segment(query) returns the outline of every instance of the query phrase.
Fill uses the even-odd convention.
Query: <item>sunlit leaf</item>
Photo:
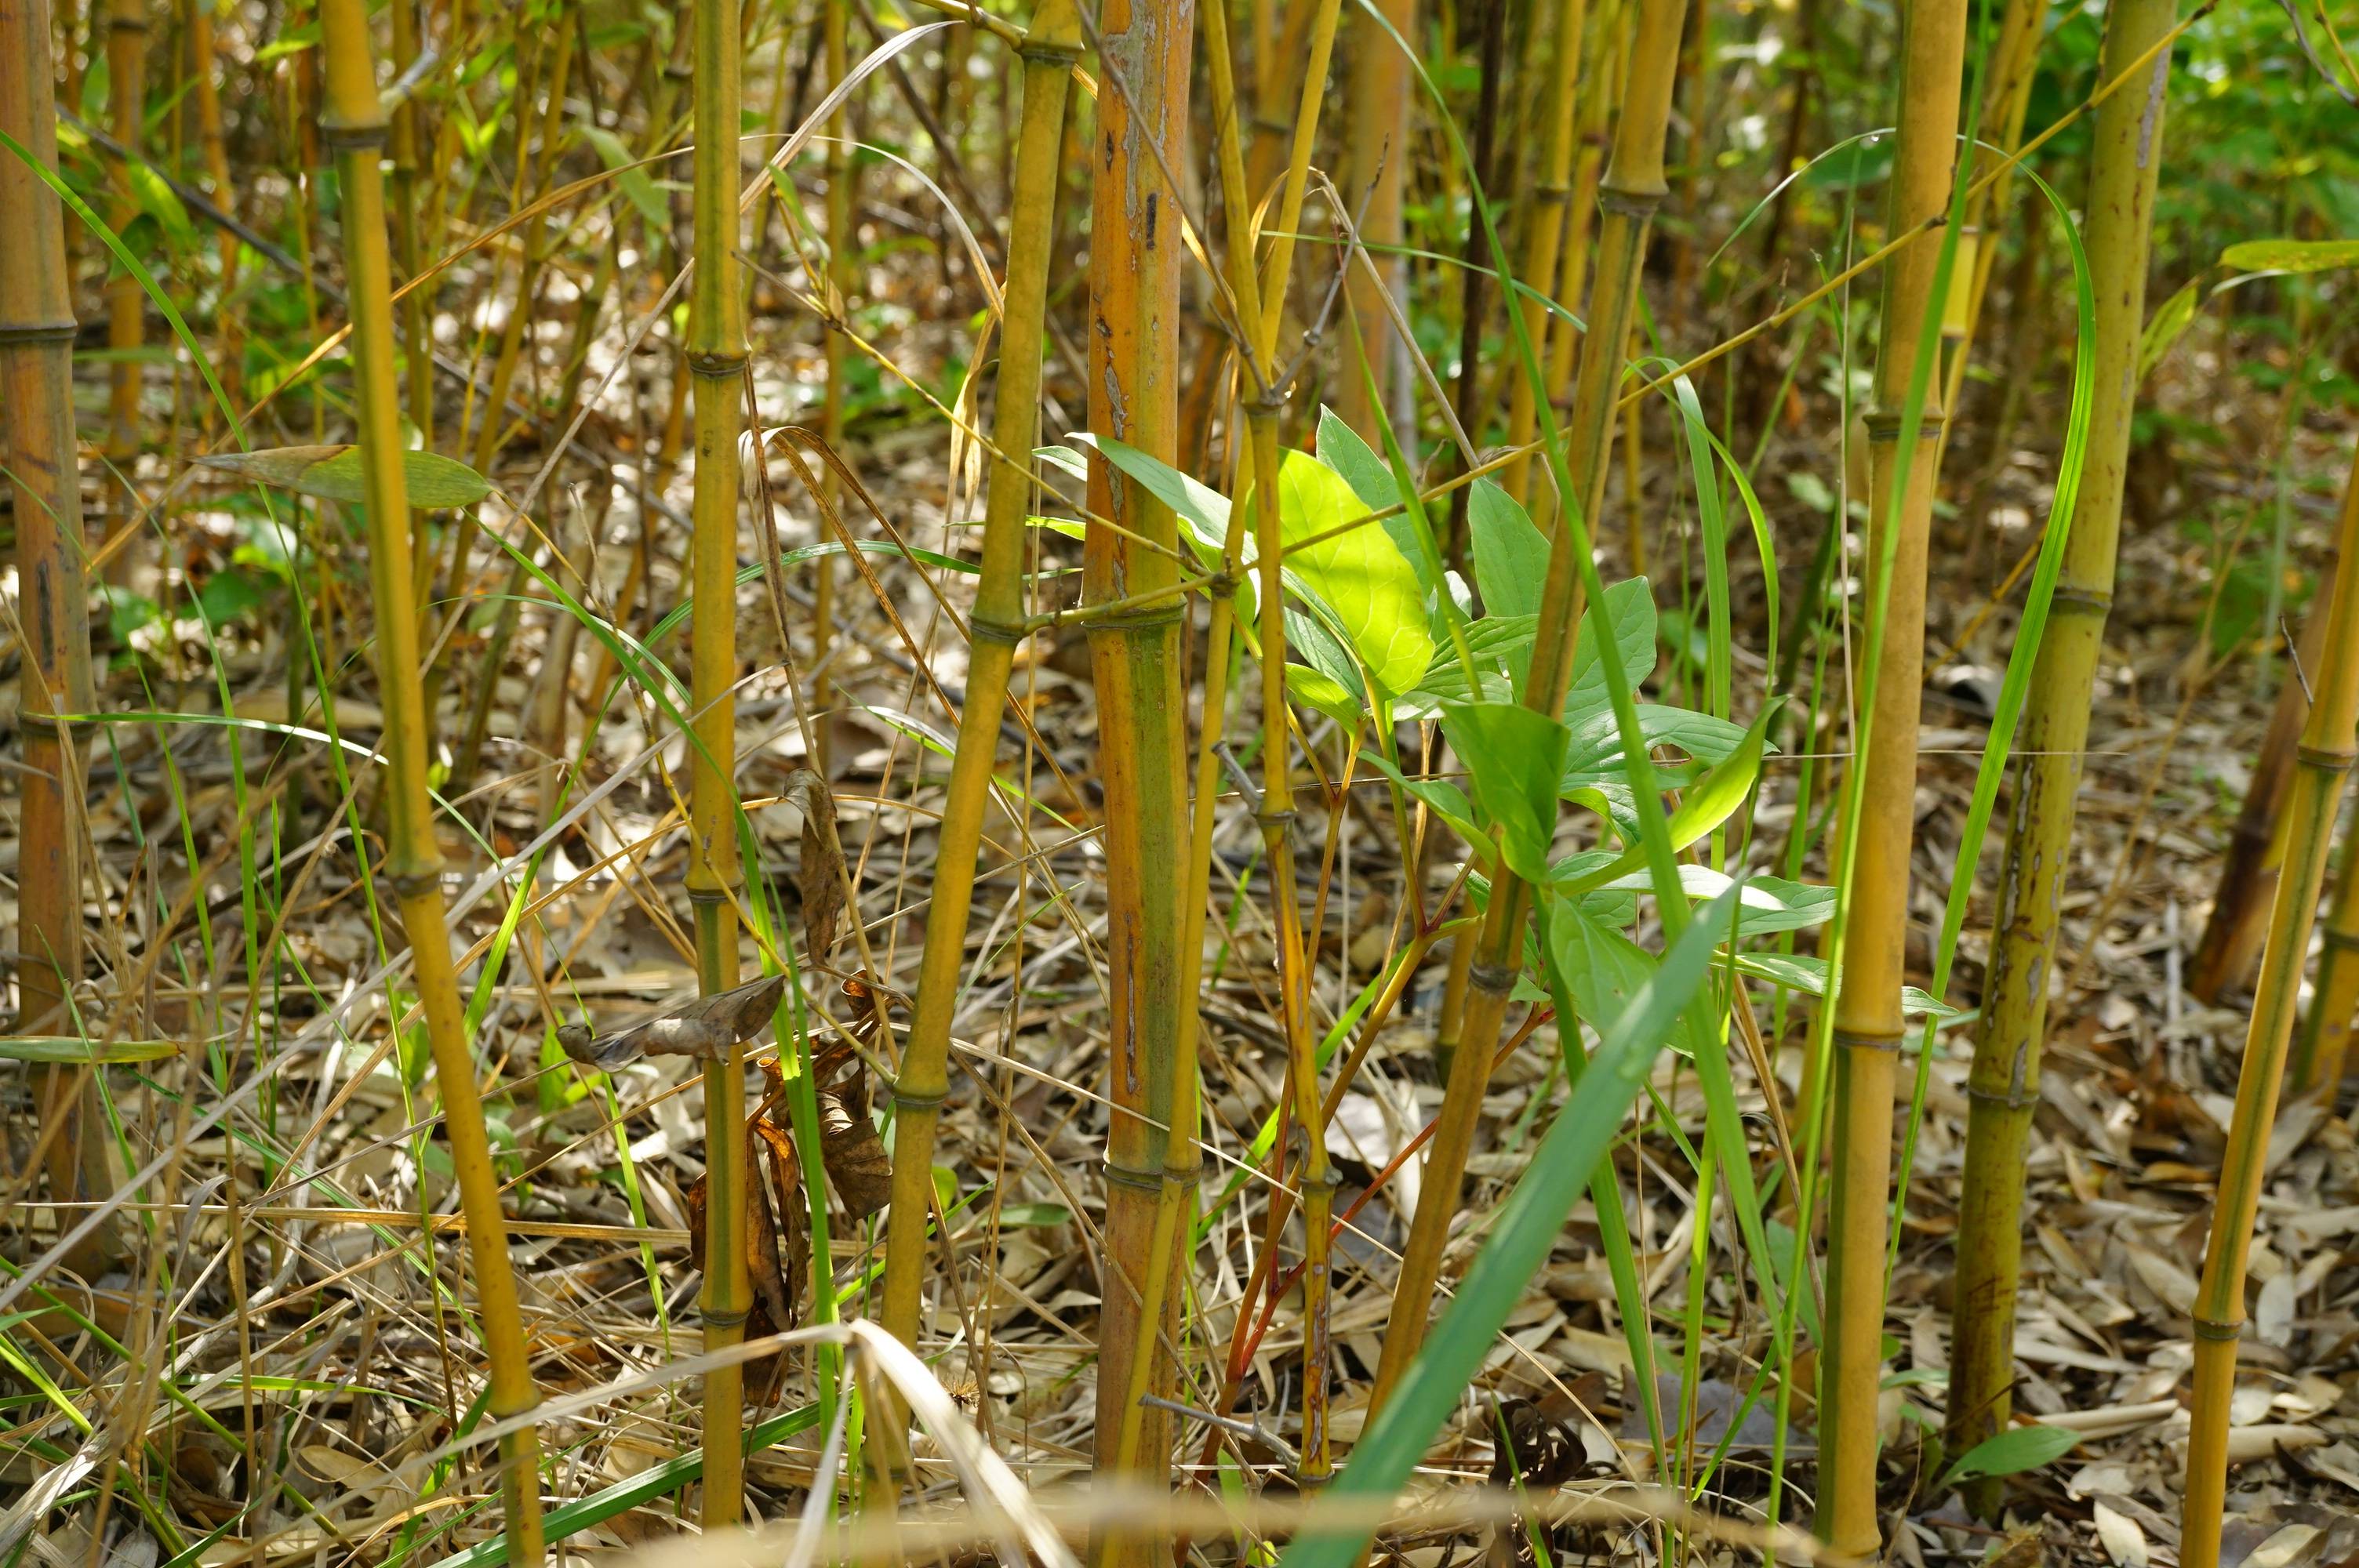
[[[249,452],[208,455],[196,459],[201,465],[277,488],[345,503],[364,503],[367,499],[361,450],[350,445],[291,446]],[[418,510],[440,510],[473,505],[490,493],[490,485],[467,464],[429,451],[406,450],[400,454],[408,505]]]
[[[1297,543],[1331,533],[1365,516],[1369,510],[1341,475],[1306,453],[1288,451],[1280,466],[1281,536],[1287,543],[1286,564],[1290,573],[1331,609],[1374,680],[1385,693],[1397,695],[1412,690],[1431,662],[1435,648],[1416,570],[1383,528],[1362,525],[1305,546]]]

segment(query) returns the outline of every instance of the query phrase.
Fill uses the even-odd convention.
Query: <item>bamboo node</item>
[[[318,122],[322,143],[328,147],[340,151],[364,152],[382,149],[389,140],[389,124],[382,118],[366,121],[343,120],[323,113]]]
[[[745,1308],[720,1309],[707,1306],[701,1309],[701,1315],[703,1323],[709,1327],[730,1328],[740,1327],[750,1319],[751,1305]]]
[[[897,1112],[937,1110],[949,1099],[947,1088],[928,1094],[910,1093],[897,1085],[891,1097]]]
[[[1086,630],[1117,632],[1136,629],[1150,629],[1175,623],[1181,620],[1184,612],[1181,605],[1176,600],[1169,604],[1151,604],[1096,614],[1085,614],[1079,619]]]
[[[1299,815],[1293,808],[1276,811],[1256,811],[1255,817],[1256,824],[1266,831],[1278,832],[1290,827]]]
[[[2010,1110],[2030,1109],[2038,1105],[2039,1098],[2038,1092],[2012,1087],[2005,1091],[1984,1087],[1969,1083],[1966,1088],[1967,1098],[1973,1103],[1996,1106]]]
[[[1102,1174],[1109,1185],[1117,1185],[1149,1194],[1159,1194],[1163,1186],[1164,1172],[1160,1169],[1149,1172],[1119,1165],[1110,1159],[1104,1159],[1100,1162]]]
[[[2347,951],[2359,951],[2359,931],[2348,931],[2336,928],[2330,925],[2323,929],[2322,939],[2326,946]]]
[[[2348,771],[2359,753],[2349,748],[2330,748],[2302,744],[2297,748],[2297,759],[2304,766],[2337,773]]]
[[[1832,1043],[1838,1046],[1897,1054],[1906,1033],[1906,1029],[1864,1029],[1838,1024],[1832,1029]]]
[[[1899,413],[1871,413],[1863,421],[1871,442],[1880,444],[1897,443],[1904,421]],[[1928,406],[1920,412],[1918,432],[1918,440],[1939,439],[1946,425],[1947,415],[1940,409]]]
[[[1081,40],[1069,38],[1036,39],[1028,36],[1016,51],[1019,58],[1028,62],[1067,68],[1082,58],[1085,51]]]
[[[1468,974],[1470,984],[1484,992],[1495,994],[1506,993],[1512,989],[1516,974],[1516,968],[1509,965],[1478,962],[1469,967]]]
[[[1182,1188],[1193,1188],[1201,1184],[1201,1165],[1175,1166],[1167,1162],[1160,1174],[1163,1184]]]
[[[2087,589],[2060,585],[2051,591],[2051,606],[2070,605],[2083,609],[2100,616],[2108,615],[2114,600],[2110,590]]]
[[[58,321],[46,321],[0,325],[0,347],[73,341],[79,333],[79,326],[71,318]]]
[[[2242,1319],[2230,1322],[2216,1322],[2198,1317],[2193,1320],[2193,1333],[2196,1339],[2225,1343],[2233,1343],[2240,1339],[2245,1325]]]
[[[1597,199],[1599,208],[1603,212],[1644,220],[1652,218],[1669,190],[1659,184],[1650,189],[1613,187],[1600,184]]]
[[[1012,647],[1027,639],[1038,629],[1027,621],[1005,622],[977,614],[969,619],[970,641],[991,643]]]
[[[1569,201],[1571,195],[1571,189],[1565,184],[1543,182],[1535,187],[1533,197],[1538,204],[1548,206],[1560,206]]]
[[[440,867],[392,873],[388,880],[398,899],[405,902],[431,894],[439,896],[440,885]]]
[[[735,378],[741,375],[751,356],[745,349],[734,350],[690,350],[685,357],[692,373],[701,376]]]

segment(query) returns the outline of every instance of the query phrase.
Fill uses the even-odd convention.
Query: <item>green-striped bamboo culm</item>
[[[1662,160],[1686,0],[1641,0],[1611,165],[1599,185],[1600,225],[1594,306],[1582,342],[1562,465],[1575,492],[1554,532],[1526,695],[1527,706],[1552,716],[1562,708],[1583,597],[1575,556],[1589,546],[1586,523],[1596,516],[1604,491],[1617,389],[1652,214],[1666,192]],[[1430,1317],[1444,1242],[1459,1207],[1463,1174],[1523,945],[1530,890],[1502,868],[1471,955],[1464,1015],[1390,1308],[1370,1408],[1378,1410],[1419,1349]]]
[[[1866,551],[1873,698],[1858,762],[1854,857],[1832,1019],[1832,1157],[1821,1397],[1821,1475],[1814,1529],[1834,1550],[1870,1559],[1882,1549],[1876,1505],[1877,1411],[1883,1355],[1886,1220],[1891,1180],[1896,1065],[1901,1039],[1928,548],[1943,413],[1924,330],[1935,312],[1940,247],[1919,242],[1886,263],[1874,400],[1867,416],[1871,482]],[[1921,226],[1945,211],[1951,192],[1963,65],[1966,6],[1959,0],[1913,0],[1903,11],[1898,130],[1886,227],[1895,235]]]
[[[391,842],[385,871],[399,903],[443,1104],[445,1126],[468,1227],[469,1251],[492,1380],[486,1410],[495,1420],[524,1416],[537,1405],[503,1212],[444,914],[440,879],[443,863],[429,790],[408,504],[394,370],[395,341],[382,156],[389,126],[379,98],[363,0],[321,0],[325,92],[320,129],[338,155],[361,449],[370,535],[369,549]],[[513,1563],[538,1565],[542,1556],[538,1439],[526,1423],[501,1440],[501,1495]]]
[[[748,355],[740,262],[741,66],[738,13],[717,0],[697,0],[693,16],[694,262],[686,356],[692,387],[694,455],[690,581],[694,607],[690,633],[692,730],[698,741],[690,765],[689,894],[694,909],[698,979],[705,995],[736,986],[741,968],[736,900],[742,884],[734,790],[737,530],[744,422],[742,380]],[[739,1344],[753,1303],[743,1238],[747,1189],[744,1052],[735,1044],[704,1068],[707,1258],[701,1305],[708,1352]],[[706,1373],[703,1401],[705,1474],[701,1523],[708,1531],[737,1523],[743,1505],[743,1369],[730,1365]]]
[[[2194,1314],[2194,1360],[2180,1554],[2183,1568],[2218,1568],[2225,1498],[2229,1423],[2244,1324],[2247,1264],[2270,1140],[2336,814],[2354,760],[2354,726],[2359,726],[2359,573],[2340,572],[2325,611],[2322,654],[2309,681],[2312,700],[2300,737],[2287,811],[2287,852],[2276,890],[2242,1060]],[[2338,530],[2338,549],[2343,559],[2359,558],[2359,461],[2345,490]]]
[[[2093,274],[2108,281],[2096,293],[2095,377],[2083,476],[2017,742],[2021,750],[1990,970],[1971,1074],[1946,1440],[1950,1453],[1962,1454],[2008,1426],[2014,1375],[2015,1305],[2019,1284],[2022,1194],[2031,1115],[2036,1107],[2060,903],[2066,886],[2096,670],[2112,596],[2138,374],[2149,240],[2162,145],[2160,86],[2169,69],[2167,50],[2145,67],[2155,85],[2118,92],[2098,112],[2090,175],[2085,243]],[[2147,51],[2171,23],[2177,0],[2112,0],[2099,71],[2108,77]],[[1993,1517],[2002,1487],[1995,1476],[1970,1485],[1969,1498],[1978,1514]]]

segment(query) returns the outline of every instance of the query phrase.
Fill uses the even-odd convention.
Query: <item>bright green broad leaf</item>
[[[1383,528],[1364,524],[1304,546],[1297,545],[1366,517],[1370,510],[1341,475],[1308,454],[1288,450],[1280,469],[1281,535],[1287,542],[1286,562],[1290,575],[1331,610],[1376,685],[1389,696],[1413,690],[1432,660],[1435,649],[1416,571]]]
[[[1616,644],[1632,692],[1638,690],[1651,675],[1656,664],[1657,617],[1649,583],[1643,578],[1633,578],[1606,587],[1603,610],[1614,627]],[[1596,639],[1600,607],[1592,604],[1583,615],[1577,633],[1565,712],[1568,721],[1577,723],[1593,714],[1608,710],[1609,701]]]
[[[1468,766],[1483,815],[1500,830],[1503,855],[1509,869],[1529,881],[1544,881],[1549,871],[1549,853],[1555,831],[1561,761],[1569,737],[1563,726],[1520,705],[1484,703],[1450,706],[1444,709],[1444,728],[1453,749]]]
[[[2271,271],[2286,273],[2310,273],[2359,265],[2359,240],[2299,241],[2286,239],[2265,239],[2241,243],[2225,247],[2220,258],[2223,266],[2250,271]]]
[[[1735,749],[1683,793],[1682,800],[1667,823],[1671,849],[1675,851],[1699,840],[1726,821],[1747,797],[1759,773],[1768,727],[1780,705],[1774,701],[1766,707]],[[1575,883],[1572,892],[1604,886],[1628,872],[1645,869],[1644,850],[1635,843],[1608,866],[1593,873],[1586,886]]]
[[[1547,921],[1548,956],[1578,1009],[1580,1019],[1602,1036],[1607,1033],[1656,974],[1659,961],[1617,928],[1593,918],[1586,900],[1555,899]],[[1693,1054],[1683,1014],[1669,1021],[1665,1044],[1683,1055]]]
[[[1493,615],[1538,614],[1550,555],[1548,540],[1533,524],[1524,507],[1491,480],[1476,480],[1469,490],[1468,518],[1475,578],[1486,611]]]
[[[1366,512],[1382,512],[1401,507],[1404,499],[1386,462],[1331,409],[1322,406],[1317,431],[1317,458],[1344,479]],[[1379,524],[1404,558],[1416,569],[1422,589],[1430,596],[1438,588],[1419,567],[1425,556],[1414,522],[1401,509],[1379,519]]]
[[[1836,889],[1806,884],[1758,873],[1743,879],[1737,924],[1740,939],[1821,925],[1833,916]],[[1682,887],[1691,899],[1715,899],[1736,883],[1735,879],[1705,866],[1683,863],[1679,868]],[[1611,892],[1644,893],[1652,891],[1651,875],[1643,868],[1625,872],[1603,884],[1591,896]]]

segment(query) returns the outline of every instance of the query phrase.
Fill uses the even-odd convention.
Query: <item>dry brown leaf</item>
[[[839,1088],[821,1092],[818,1100],[822,1161],[830,1180],[852,1217],[857,1221],[886,1208],[891,1199],[892,1164],[869,1112],[865,1079],[856,1075],[851,1082]]]
[[[834,946],[838,923],[844,905],[844,862],[837,829],[837,813],[832,795],[822,775],[808,766],[793,769],[781,791],[781,798],[798,804],[802,816],[799,873],[806,955],[814,963],[824,963]]]

